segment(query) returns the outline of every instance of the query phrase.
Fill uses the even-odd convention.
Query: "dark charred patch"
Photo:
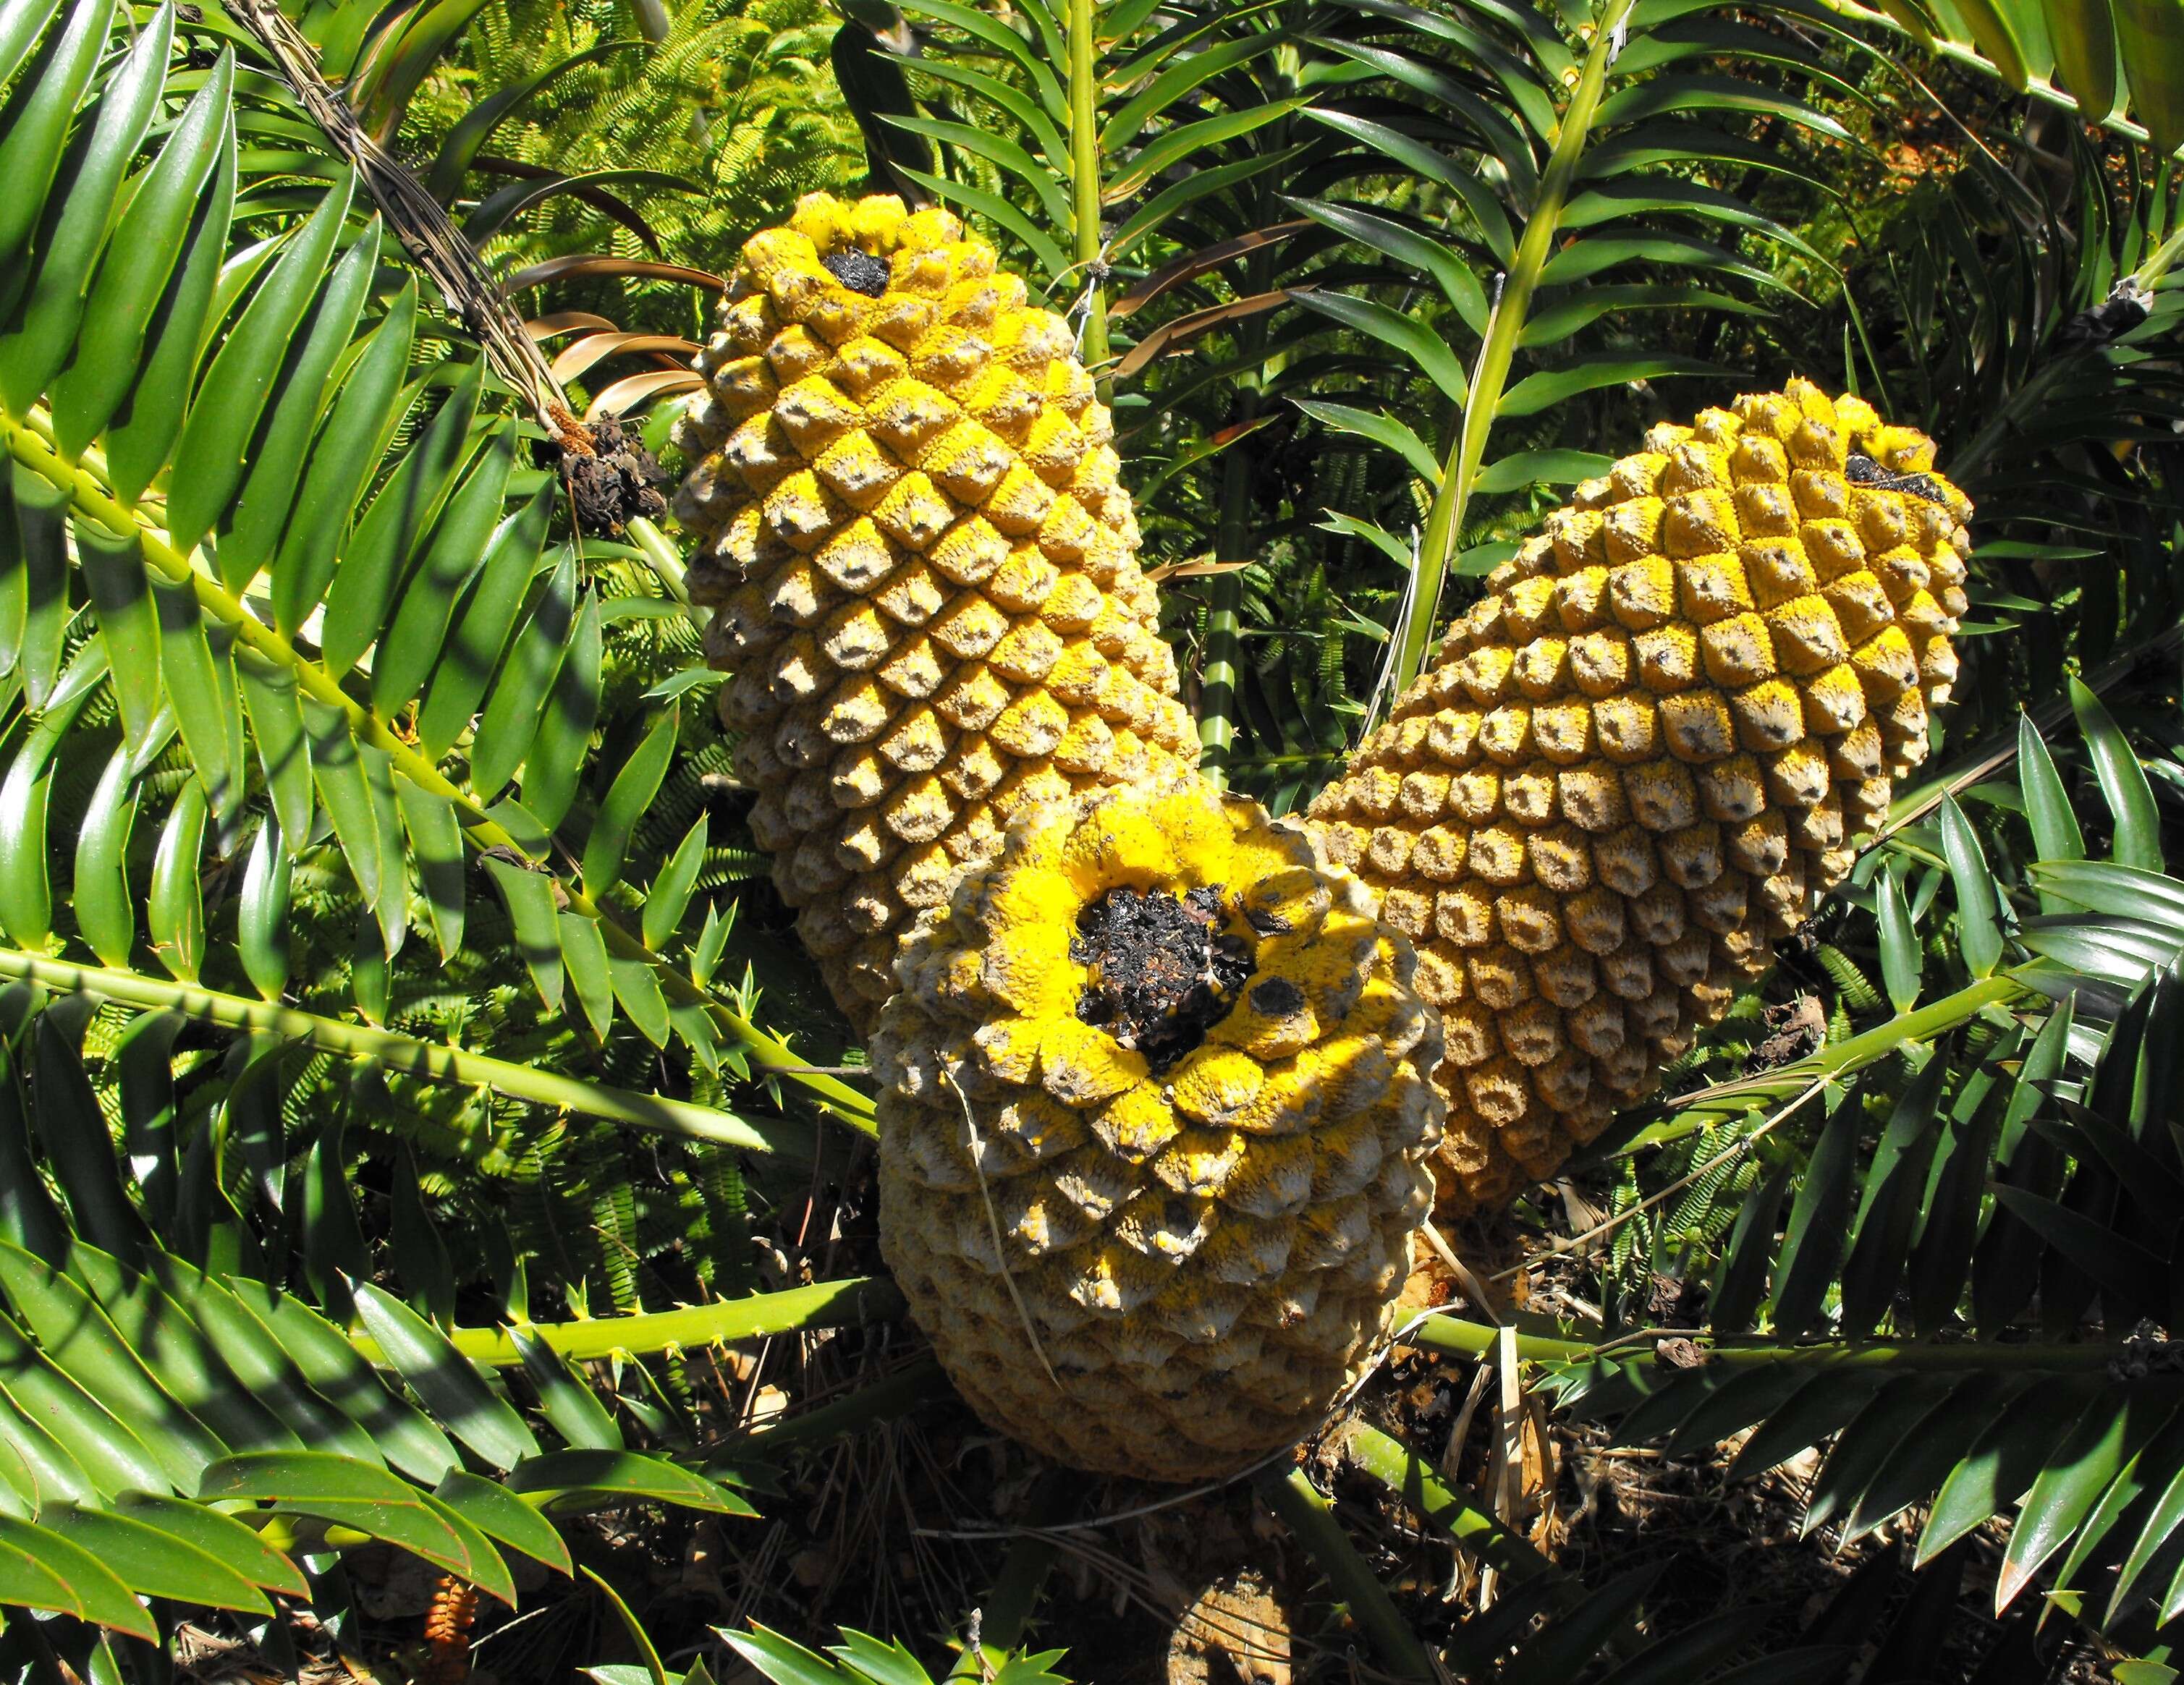
[[[584,534],[608,537],[620,536],[631,518],[659,519],[667,512],[667,501],[657,487],[667,477],[638,433],[608,418],[587,425],[570,420],[560,439],[533,444],[534,460],[557,471],[566,490],[576,526]]]
[[[820,259],[822,265],[843,286],[868,297],[880,297],[886,292],[891,279],[891,266],[887,260],[854,248],[827,255]]]
[[[1890,471],[1869,455],[1853,453],[1847,458],[1845,470],[1847,479],[1852,484],[1899,492],[1946,507],[1949,501],[1944,491],[1931,477],[1922,474],[1898,475]]]
[[[2106,345],[2142,324],[2150,317],[2152,294],[2134,277],[2125,277],[2104,301],[2068,319],[2057,331],[2053,346],[2057,352],[2098,348]]]
[[[1250,942],[1225,931],[1222,892],[1208,886],[1178,895],[1115,888],[1080,914],[1071,956],[1092,973],[1076,1009],[1081,1020],[1107,1031],[1123,1046],[1141,1053],[1153,1074],[1161,1074],[1205,1040],[1206,1032],[1229,1013],[1256,963]]]
[[[1750,1074],[1792,1063],[1816,1051],[1825,1040],[1826,1018],[1816,995],[1804,995],[1793,1001],[1765,1006],[1762,1017],[1770,1034],[1755,1048],[1744,1067]]]
[[[1285,978],[1270,976],[1252,987],[1247,998],[1253,1010],[1270,1019],[1286,1018],[1300,1010],[1305,1004],[1304,993],[1295,983]]]

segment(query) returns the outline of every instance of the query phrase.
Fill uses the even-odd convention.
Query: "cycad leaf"
[[[385,896],[399,896],[404,886],[383,883],[381,867],[382,857],[376,811],[365,776],[361,750],[350,731],[348,716],[338,709],[307,697],[299,699],[309,746],[309,764],[313,780],[342,845],[343,857],[369,904],[376,907]]]
[[[93,1553],[57,1532],[7,1515],[0,1515],[0,1601],[64,1610],[92,1623],[130,1633],[152,1643],[160,1639],[159,1627],[131,1593],[127,1585]]]
[[[438,659],[459,598],[482,564],[498,520],[516,448],[513,426],[504,425],[493,436],[440,517],[421,563],[404,587],[390,628],[374,659],[371,691],[374,708],[383,716],[393,716],[418,694]]]
[[[166,1290],[195,1320],[234,1375],[307,1445],[375,1465],[385,1460],[374,1439],[315,1392],[270,1332],[255,1319],[226,1286],[176,1259],[162,1255],[153,1265]]]
[[[309,1585],[293,1563],[264,1543],[255,1531],[220,1511],[171,1497],[137,1492],[125,1494],[112,1505],[113,1513],[144,1522],[187,1543],[241,1574],[253,1584],[288,1597],[302,1599],[309,1596]]]
[[[513,1604],[514,1595],[506,1565],[479,1529],[423,1492],[382,1470],[320,1451],[250,1453],[225,1459],[206,1469],[196,1494],[203,1503],[248,1499],[270,1504],[276,1510],[312,1516],[393,1543]]]
[[[231,1280],[228,1285],[244,1310],[269,1332],[315,1390],[371,1435],[392,1464],[415,1479],[437,1482],[459,1464],[455,1449],[432,1419],[393,1394],[343,1333],[296,1298],[248,1281]]]
[[[85,812],[76,838],[70,896],[79,932],[105,965],[125,967],[135,938],[135,907],[126,875],[126,858],[137,804],[129,748],[125,743],[115,749]]]
[[[37,1132],[47,1165],[68,1204],[75,1234],[125,1261],[139,1256],[150,1245],[151,1235],[126,1192],[114,1150],[111,1134],[81,1058],[50,1013],[41,1013],[30,1036]]]
[[[2164,866],[2158,809],[2143,769],[2119,727],[2097,695],[2074,677],[2069,681],[2071,703],[2083,732],[2100,786],[2115,820],[2112,858],[2118,864],[2159,873]]]
[[[1992,1425],[2017,1394],[2031,1383],[2030,1377],[1995,1377],[1977,1374],[1960,1380],[1897,1444],[1858,1493],[1844,1527],[1845,1538],[1855,1538],[1935,1492],[1957,1463]]]
[[[460,465],[471,448],[471,431],[482,392],[483,361],[472,359],[456,371],[454,388],[405,451],[355,529],[326,596],[321,642],[324,662],[336,674],[346,672],[385,632],[390,607],[417,550],[452,491]]]
[[[301,481],[309,447],[329,397],[328,384],[338,362],[352,343],[359,314],[376,275],[381,245],[379,220],[375,217],[333,270],[319,297],[307,328],[300,328],[278,377],[277,394],[265,420],[234,509],[219,538],[219,564],[222,580],[231,591],[240,591],[272,560]]]
[[[1313,399],[1298,399],[1298,407],[1328,427],[1367,439],[1399,455],[1429,487],[1438,487],[1441,477],[1441,467],[1429,449],[1404,422],[1391,415],[1371,412],[1353,406]]]
[[[484,861],[508,908],[516,943],[548,1012],[560,1011],[565,973],[550,879],[547,876],[500,859],[489,857]]]
[[[680,723],[679,709],[671,704],[655,721],[616,777],[595,817],[582,854],[582,869],[586,893],[596,900],[619,880],[632,834],[658,793],[676,747]]]
[[[64,1461],[77,1483],[64,1482],[58,1489],[75,1497],[112,1496],[133,1490],[164,1491],[195,1476],[186,1458],[164,1460],[84,1387],[36,1349],[14,1325],[0,1318],[0,1376],[34,1439],[50,1441],[49,1449]]]
[[[661,869],[647,893],[643,913],[643,938],[646,947],[655,951],[663,950],[679,928],[703,865],[709,831],[708,816],[700,813],[673,854]]]
[[[244,768],[232,755],[230,726],[235,713],[232,679],[225,683],[212,649],[193,581],[176,581],[148,575],[159,630],[158,645],[164,699],[172,710],[197,776],[207,792],[214,815],[224,820],[234,813],[244,794]]]
[[[128,237],[109,244],[85,308],[85,325],[70,363],[53,383],[51,403],[57,442],[64,455],[75,457],[110,422],[136,377],[161,298],[187,250],[187,234],[229,132],[234,58],[226,52],[165,141],[158,160],[130,203]]]
[[[554,1527],[533,1507],[504,1487],[461,1470],[451,1472],[435,1490],[434,1496],[450,1510],[471,1523],[497,1543],[512,1549],[568,1577],[576,1571],[567,1548]]]
[[[1302,297],[1306,306],[1349,327],[1368,334],[1405,353],[1454,404],[1462,405],[1468,392],[1468,376],[1461,361],[1440,335],[1417,317],[1375,301],[1332,292],[1312,292]],[[1438,480],[1437,464],[1430,478]]]
[[[114,1325],[75,1282],[12,1244],[0,1242],[0,1284],[52,1363],[124,1421],[147,1430],[145,1443],[178,1486],[193,1481],[200,1468],[226,1451],[218,1440],[165,1393]]]
[[[537,1441],[518,1415],[484,1380],[446,1337],[398,1300],[368,1282],[355,1287],[358,1313],[386,1359],[403,1376],[437,1421],[488,1461],[504,1469],[538,1454]]]
[[[563,549],[510,654],[508,665],[488,701],[472,743],[471,787],[482,799],[499,793],[527,755],[543,712],[569,648],[577,610],[577,570],[574,551]]]
[[[146,332],[147,346],[133,385],[118,414],[109,422],[103,446],[110,481],[120,499],[133,503],[166,464],[181,427],[201,350],[204,326],[218,292],[236,196],[237,148],[231,117],[223,125],[208,186],[197,202],[182,253]]]
[[[1807,1537],[1830,1521],[1845,1518],[1868,1490],[1895,1449],[1950,1394],[1952,1381],[1947,1376],[1903,1375],[1892,1378],[1842,1429],[1814,1479],[1801,1527]]]
[[[309,464],[273,565],[272,598],[276,625],[292,637],[318,605],[333,576],[337,553],[348,532],[359,499],[412,396],[404,385],[417,315],[415,283],[404,286],[382,318],[366,350],[354,363],[310,455]]]
[[[2085,1393],[2059,1376],[2037,1385],[2016,1399],[1950,1472],[1933,1503],[1918,1547],[1917,1561],[1921,1565],[2025,1493],[2085,1404]]]
[[[744,1499],[716,1482],[656,1457],[624,1450],[601,1449],[571,1449],[535,1456],[518,1465],[505,1479],[506,1487],[538,1504],[560,1510],[599,1506],[599,1499],[620,1498],[666,1503],[723,1514],[749,1515],[757,1514]]]
[[[1872,1332],[1893,1298],[1913,1240],[1935,1136],[1941,1121],[1940,1096],[1948,1073],[1947,1061],[1937,1054],[1930,1056],[1896,1104],[1865,1172],[1864,1183],[1840,1286],[1841,1332],[1849,1338],[1863,1338]]]
[[[2020,1507],[1996,1583],[1995,1610],[1999,1615],[2042,1563],[2070,1538],[2132,1457],[2162,1429],[2175,1408],[2128,1395],[2125,1399],[2096,1398],[2062,1445],[2049,1457]]]
[[[161,7],[99,96],[94,116],[64,154],[54,185],[59,191],[46,209],[33,247],[36,259],[25,267],[0,257],[0,299],[13,303],[13,294],[27,281],[28,290],[0,335],[0,401],[20,414],[28,409],[65,360],[81,321],[85,298],[128,167],[149,126],[163,90],[173,24],[172,10]]]
[[[254,1582],[227,1563],[195,1544],[131,1515],[64,1505],[41,1510],[37,1525],[94,1555],[138,1594],[270,1615],[273,1608]]]
[[[60,0],[11,0],[11,3],[0,7],[0,86],[3,88],[50,23]]]
[[[1999,900],[1993,879],[1976,835],[1952,797],[1943,798],[1940,817],[1944,847],[1958,899],[1960,950],[1966,966],[1975,978],[1989,976],[1999,960],[2003,943],[1999,922]]]
[[[574,912],[561,912],[556,916],[561,951],[566,966],[568,978],[595,1036],[604,1040],[612,1025],[614,991],[605,944],[596,920]]]
[[[23,603],[21,644],[14,666],[21,674],[26,700],[34,709],[47,707],[59,675],[69,616],[69,563],[65,531],[65,495],[25,464],[9,461],[8,508],[0,510],[0,562],[5,563],[12,595],[19,595]]]
[[[657,970],[648,959],[618,954],[609,960],[609,976],[613,996],[640,1032],[656,1047],[666,1046],[673,1022]]]
[[[1778,1265],[1769,1321],[1777,1331],[1791,1336],[1805,1332],[1817,1321],[1841,1252],[1856,1175],[1855,1152],[1860,1116],[1858,1104],[1847,1101],[1838,1105],[1821,1132],[1792,1206],[1791,1216]]]
[[[195,397],[176,451],[167,518],[176,549],[187,554],[213,526],[240,486],[248,448],[298,323],[318,287],[349,206],[353,180],[346,172],[307,220],[287,240],[280,256],[209,364]]]
[[[1768,1415],[1739,1449],[1729,1469],[1732,1480],[1755,1476],[1814,1447],[1841,1430],[1864,1410],[1885,1383],[1886,1376],[1874,1371],[1825,1371],[1811,1375],[1786,1402]]]
[[[454,623],[430,679],[416,720],[420,745],[425,754],[437,760],[470,726],[517,624],[521,599],[537,569],[553,505],[552,488],[542,487],[520,509],[507,517],[493,536],[480,568],[455,609]]]
[[[1891,1007],[1899,1015],[1908,1012],[1918,1002],[1923,957],[1903,893],[1901,882],[1892,865],[1884,865],[1874,885],[1879,938],[1879,951],[1883,983]]]
[[[1749,1327],[1766,1291],[1768,1264],[1773,1252],[1775,1225],[1794,1165],[1785,1161],[1746,1197],[1724,1251],[1724,1262],[1715,1278],[1709,1310],[1709,1325],[1719,1332],[1735,1332]]]
[[[132,746],[141,746],[148,736],[162,701],[158,614],[137,534],[117,535],[92,523],[74,524],[78,558],[96,613],[125,735]]]
[[[13,304],[12,291],[27,278],[20,259],[44,209],[74,114],[107,42],[113,0],[70,6],[60,29],[47,36],[41,49],[16,83],[4,108],[6,134],[0,141],[0,180],[8,183],[8,192],[0,197],[0,275],[10,277],[0,285],[0,303]],[[51,15],[50,9],[25,8],[25,16]]]
[[[1296,209],[1343,236],[1423,272],[1435,282],[1473,333],[1485,334],[1489,306],[1485,293],[1468,263],[1459,253],[1436,238],[1384,216],[1355,206],[1300,197],[1290,201]]]
[[[621,1450],[626,1446],[621,1432],[579,1374],[540,1334],[529,1330],[512,1329],[509,1337],[521,1357],[523,1367],[538,1393],[541,1409],[553,1426],[572,1447],[587,1449]]]
[[[524,759],[521,786],[523,805],[549,830],[558,826],[575,799],[578,782],[591,751],[590,737],[600,709],[604,638],[599,599],[588,592],[577,613],[566,651]]]

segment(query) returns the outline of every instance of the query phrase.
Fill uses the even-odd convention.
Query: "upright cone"
[[[754,235],[728,283],[716,332],[697,361],[709,386],[677,436],[694,462],[677,500],[677,514],[703,544],[688,576],[693,599],[716,609],[707,634],[708,659],[734,676],[720,698],[740,777],[757,792],[750,825],[836,999],[861,1034],[893,991],[895,943],[917,910],[941,905],[964,865],[990,854],[1011,819],[1105,785],[1167,777],[1195,765],[1196,742],[1156,620],[1156,592],[1137,565],[1138,532],[1110,442],[1113,428],[1060,316],[1029,305],[1021,280],[996,271],[993,249],[938,208],[911,213],[894,197],[845,203],[819,194],[802,200],[789,225]]]
[[[1323,862],[1309,835],[1191,777],[1163,792],[1130,788],[1094,795],[1013,829],[1001,854],[965,875],[950,906],[922,918],[898,960],[904,988],[885,1009],[872,1055],[880,1082],[880,1242],[892,1271],[957,1387],[989,1421],[1058,1460],[1101,1472],[1182,1482],[1234,1472],[1314,1429],[1386,1333],[1433,1184],[1424,1162],[1438,1134],[1442,1107],[1422,1073],[1440,1058],[1440,1025],[1412,990],[1410,944],[1376,925],[1364,887]]]
[[[1380,895],[1383,920],[1419,945],[1418,990],[1444,1014],[1447,1052],[1435,1076],[1449,1103],[1440,1192],[1448,1206],[1490,1206],[1553,1171],[1685,1048],[1852,864],[1851,838],[1883,822],[1894,787],[1926,754],[1928,709],[1946,701],[1958,665],[1948,637],[1964,609],[1969,501],[1934,471],[1933,442],[1803,381],[1650,433],[1645,449],[1585,486],[1488,583],[1487,594],[1451,627],[1438,656],[1312,809],[1331,857],[1355,868]]]

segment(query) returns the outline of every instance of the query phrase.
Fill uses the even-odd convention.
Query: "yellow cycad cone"
[[[1060,317],[1029,304],[1021,280],[996,271],[993,249],[939,208],[910,213],[891,196],[845,203],[819,194],[803,199],[789,225],[754,235],[728,283],[716,332],[698,360],[709,389],[681,424],[677,440],[694,462],[676,503],[679,519],[703,543],[688,576],[692,598],[716,610],[707,632],[708,659],[733,676],[720,698],[740,776],[758,793],[750,826],[838,1004],[862,1032],[892,988],[897,939],[918,909],[939,905],[964,864],[990,854],[1014,816],[1108,784],[1172,776],[1196,764],[1196,742],[1156,620],[1156,593],[1135,562],[1139,535],[1110,441],[1113,429]]]
[[[881,1243],[889,1265],[957,1387],[987,1421],[1056,1460],[1097,1471],[1182,1482],[1234,1472],[1313,1430],[1388,1331],[1416,1229],[1428,1209],[1442,1106],[1424,1076],[1441,1054],[1439,1021],[1412,989],[1410,943],[1377,924],[1359,881],[1326,865],[1307,834],[1190,779],[1164,792],[1126,789],[1088,797],[1011,831],[1000,854],[966,874],[948,907],[922,918],[898,960],[903,989],[885,1009],[872,1053],[881,1083]]]
[[[1932,442],[1802,381],[1648,435],[1646,449],[1591,482],[1488,581],[1487,594],[1451,628],[1438,656],[1312,809],[1331,857],[1354,867],[1380,895],[1383,920],[1418,944],[1418,991],[1443,1013],[1447,1048],[1434,1079],[1449,1103],[1440,1193],[1455,1209],[1492,1205],[1556,1169],[1684,1050],[1851,865],[1850,839],[1882,823],[1893,787],[1926,754],[1928,709],[1946,701],[1958,665],[1948,637],[1964,610],[1969,501],[1935,472]]]

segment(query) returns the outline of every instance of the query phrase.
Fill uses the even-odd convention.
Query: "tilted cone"
[[[1646,448],[1591,482],[1487,582],[1487,593],[1451,630],[1436,659],[1311,809],[1331,857],[1354,867],[1381,896],[1382,920],[1419,945],[1418,989],[1443,1013],[1447,1048],[1434,1080],[1449,1100],[1440,1193],[1451,1207],[1489,1206],[1554,1171],[1724,1011],[1736,986],[1766,968],[1769,942],[1792,931],[1851,865],[1850,838],[1882,823],[1896,780],[1925,759],[1929,707],[1946,701],[1958,665],[1948,638],[1963,611],[1968,500],[1935,473],[1932,442],[1803,381],[1648,434]]]
[[[705,635],[709,660],[733,675],[719,703],[741,778],[757,792],[750,826],[837,1000],[861,1033],[893,988],[893,951],[916,911],[941,904],[963,865],[991,853],[1011,818],[1092,788],[1189,768],[1198,753],[1168,648],[1157,633],[1156,592],[1136,564],[1138,532],[1110,442],[1112,429],[1060,316],[1028,304],[1021,280],[996,271],[993,249],[938,208],[911,213],[894,197],[844,203],[817,194],[801,200],[789,225],[754,235],[728,283],[716,332],[697,361],[709,386],[677,435],[693,460],[676,512],[703,546],[688,576],[692,598],[716,610]]]
[[[1093,1471],[1184,1482],[1237,1471],[1315,1428],[1389,1327],[1414,1231],[1428,1210],[1442,1106],[1423,1075],[1440,1056],[1440,1025],[1413,990],[1411,944],[1377,925],[1362,885],[1323,862],[1307,834],[1189,778],[1169,788],[1095,794],[1011,832],[1000,855],[966,874],[949,907],[922,917],[897,962],[903,989],[884,1010],[872,1054],[880,1082],[880,1234],[884,1256],[956,1387],[988,1421],[1057,1460]]]

